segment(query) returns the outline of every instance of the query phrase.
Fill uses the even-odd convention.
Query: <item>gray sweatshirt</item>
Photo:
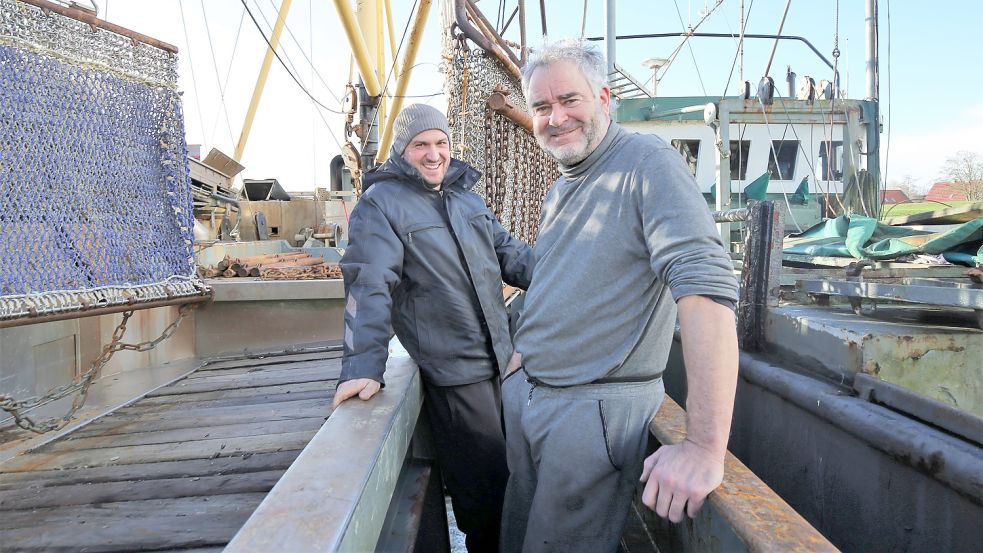
[[[701,295],[726,301],[737,301],[737,282],[705,202],[680,154],[657,136],[630,133],[612,122],[602,143],[588,158],[574,166],[560,166],[562,175],[549,191],[542,207],[540,229],[534,251],[537,260],[536,271],[519,320],[514,344],[529,375],[551,386],[581,385],[604,378],[623,379],[655,377],[664,370],[675,324],[677,299],[691,295]]]

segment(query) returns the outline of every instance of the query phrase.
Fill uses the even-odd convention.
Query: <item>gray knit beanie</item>
[[[392,149],[394,155],[401,156],[412,139],[418,134],[427,130],[436,129],[445,133],[449,141],[450,135],[448,120],[439,110],[428,105],[419,103],[410,105],[402,109],[393,123],[393,131],[394,137]]]

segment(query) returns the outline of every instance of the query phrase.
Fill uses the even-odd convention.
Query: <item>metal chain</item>
[[[198,304],[185,304],[180,307],[176,320],[169,324],[156,339],[135,344],[121,343],[129,318],[133,315],[133,311],[124,312],[122,320],[113,332],[111,342],[104,347],[102,353],[92,364],[89,369],[72,383],[50,390],[44,396],[38,396],[19,401],[6,394],[0,394],[0,408],[10,413],[19,427],[40,434],[59,429],[68,424],[85,402],[90,386],[96,377],[117,351],[128,351],[145,352],[152,349],[175,333],[182,321]],[[77,394],[68,413],[60,418],[52,418],[38,423],[24,413],[40,405],[63,398],[77,392]]]
[[[479,49],[470,49],[466,40],[459,36],[446,40],[442,71],[446,76],[445,84],[448,101],[448,111],[457,157],[482,171],[482,182],[475,188],[504,227],[515,236],[531,244],[535,242],[541,204],[548,188],[559,176],[558,166],[538,145],[532,135],[503,116],[486,107],[485,102],[490,94],[497,91],[507,95],[520,110],[526,108],[519,83],[503,70],[496,59]]]

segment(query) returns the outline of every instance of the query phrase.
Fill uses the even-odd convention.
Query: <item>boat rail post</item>
[[[719,102],[715,104],[708,104],[704,111],[704,120],[706,124],[715,130],[716,136],[715,168],[716,174],[716,189],[714,209],[719,212],[728,211],[731,205],[731,184],[729,124],[729,108],[726,102]],[[717,222],[717,228],[725,248],[729,254],[733,249],[730,241],[731,227],[730,222]]]

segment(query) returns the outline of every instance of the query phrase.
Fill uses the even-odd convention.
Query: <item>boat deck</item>
[[[187,376],[62,437],[0,464],[0,530],[3,551],[97,551],[170,550],[219,551],[230,541],[331,413],[331,403],[340,370],[341,348],[326,348],[313,352],[233,358],[211,361]]]

